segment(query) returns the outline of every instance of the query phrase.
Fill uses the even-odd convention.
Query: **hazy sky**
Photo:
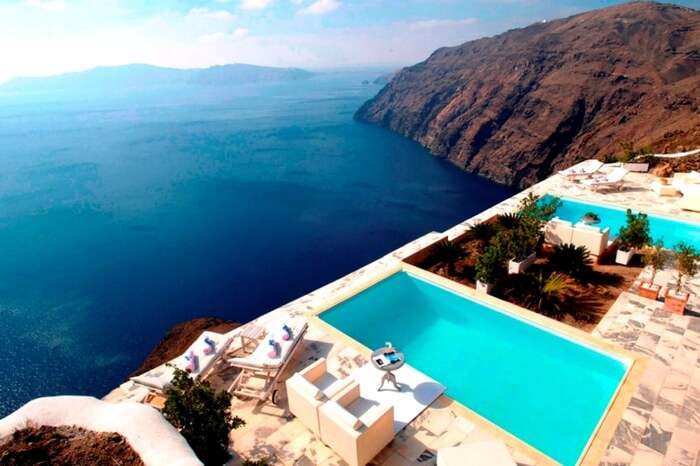
[[[618,3],[610,0],[236,0],[0,0],[0,82],[15,76],[46,75],[84,69],[100,65],[114,65],[138,62],[177,67],[196,67],[235,62],[314,68],[365,65],[404,65],[422,60],[437,47],[451,45],[543,20]],[[679,3],[696,8],[700,7],[700,0],[685,0]]]

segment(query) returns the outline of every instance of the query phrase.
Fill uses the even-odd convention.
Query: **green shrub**
[[[600,217],[594,212],[590,211],[592,212],[586,212],[583,217],[584,220],[588,220],[594,222],[598,222],[600,221]]]
[[[621,153],[615,156],[616,161],[624,163],[630,162],[641,156],[653,154],[652,146],[646,145],[639,148],[635,148],[635,144],[632,142],[621,141],[617,143],[621,146]]]
[[[649,221],[647,215],[643,213],[634,214],[629,208],[626,212],[626,225],[620,228],[618,235],[620,246],[623,250],[640,249],[648,245],[651,241]]]
[[[165,390],[166,401],[162,412],[165,418],[182,434],[201,461],[207,465],[221,465],[230,459],[228,448],[230,430],[238,428],[245,424],[243,420],[231,414],[231,395],[224,391],[215,393],[207,381],[195,381],[183,370],[176,368],[170,387]]]
[[[549,264],[555,271],[567,274],[576,279],[581,279],[587,276],[592,271],[590,255],[589,251],[583,246],[576,246],[572,244],[563,244],[559,245],[555,245],[553,252],[549,260]]]
[[[513,259],[517,261],[521,261],[536,251],[540,233],[531,228],[526,225],[520,227],[512,230],[505,230],[499,233],[495,238],[493,244],[501,251],[507,260]]]
[[[506,258],[502,249],[497,245],[490,245],[479,258],[475,266],[476,272],[476,278],[483,283],[494,283],[497,278],[503,275],[506,269],[505,264]]]
[[[698,272],[698,268],[697,261],[700,260],[700,255],[696,248],[683,242],[681,242],[674,247],[677,263],[678,276],[677,287],[680,292],[684,279],[692,277]]]

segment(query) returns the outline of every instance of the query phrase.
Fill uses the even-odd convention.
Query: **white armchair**
[[[321,358],[286,380],[287,394],[290,412],[294,415],[320,439],[318,408],[325,402],[336,394],[350,383],[351,379],[339,379],[327,372],[326,358]]]
[[[394,437],[393,425],[394,419],[394,409],[392,405],[380,404],[374,401],[362,398],[360,394],[360,385],[354,381],[329,401],[321,406],[319,410],[319,422],[322,441],[331,448],[344,460],[352,466],[363,466],[370,462]]]
[[[545,241],[550,244],[556,245],[560,244],[571,243],[573,234],[573,226],[571,222],[554,217],[545,225],[545,232],[544,230]]]
[[[579,222],[574,226],[571,243],[577,246],[582,246],[586,248],[594,258],[598,258],[600,256],[607,250],[609,241],[609,228],[601,228],[589,225]]]

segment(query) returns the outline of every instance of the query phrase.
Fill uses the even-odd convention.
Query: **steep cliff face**
[[[509,185],[525,187],[583,159],[619,152],[619,142],[632,142],[637,146],[650,145],[659,152],[700,145],[700,11],[675,6],[651,3],[633,3],[589,12],[564,19],[538,24],[434,52],[426,61],[404,69],[375,97],[358,110],[355,118],[387,127],[421,143],[436,155],[445,157],[460,167]]]

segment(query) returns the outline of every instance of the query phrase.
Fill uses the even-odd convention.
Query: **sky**
[[[435,49],[502,32],[508,29],[618,3],[612,0],[222,0],[0,0],[0,82],[19,76],[43,76],[104,66],[140,63],[182,68],[202,67],[230,63],[246,63],[275,66],[293,66],[312,69],[369,66],[402,66],[422,61]],[[681,4],[700,9],[700,0],[680,0]]]

